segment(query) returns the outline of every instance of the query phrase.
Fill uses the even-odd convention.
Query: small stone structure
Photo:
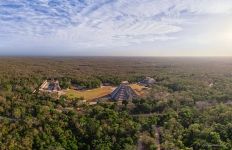
[[[156,82],[154,78],[148,77],[146,77],[146,78],[138,83],[142,84],[146,86],[149,86],[155,83]]]

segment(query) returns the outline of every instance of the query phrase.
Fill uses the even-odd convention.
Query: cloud
[[[191,24],[195,23],[193,19],[200,16],[205,16],[225,14],[231,15],[232,11],[232,0],[154,0],[70,0],[29,0],[5,0],[0,2],[0,38],[6,47],[7,43],[14,43],[27,45],[28,44],[33,43],[33,45],[47,44],[56,45],[66,45],[77,49],[86,48],[106,47],[107,48],[127,46],[135,44],[142,44],[145,42],[151,42],[159,41],[161,42],[178,39],[177,33],[184,32],[187,24]]]

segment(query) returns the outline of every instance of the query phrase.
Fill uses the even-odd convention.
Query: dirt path
[[[143,144],[140,138],[139,138],[137,146],[137,150],[143,150]]]
[[[20,119],[6,117],[0,116],[0,120],[2,120],[6,119],[13,122],[18,121]]]
[[[160,147],[160,131],[159,127],[155,127],[155,132],[156,142],[157,150],[158,150],[162,149]]]
[[[161,150],[160,141],[160,128],[154,125],[153,128],[155,130],[155,134],[156,144],[157,150]],[[144,150],[143,144],[141,138],[142,140],[142,135],[140,135],[137,143],[137,150]]]
[[[156,142],[157,150],[161,150],[160,141],[160,128],[154,125],[153,128],[155,130],[155,134]],[[132,115],[130,116],[137,117],[147,117],[154,116],[152,115],[162,116],[162,114],[152,113],[148,113],[150,114],[140,114]],[[141,139],[141,135],[140,138],[138,140],[137,150],[143,150],[143,145]]]
[[[158,116],[162,116],[164,114],[152,113],[149,113],[145,114],[132,114],[129,116],[138,117],[147,117],[155,115]]]
[[[143,150],[143,145],[141,139],[141,135],[138,140],[137,146],[137,150]]]

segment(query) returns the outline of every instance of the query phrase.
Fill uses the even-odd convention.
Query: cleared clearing
[[[108,95],[117,87],[109,86],[102,86],[102,87],[89,90],[78,90],[70,89],[66,91],[66,95],[71,99],[75,98],[79,98],[84,97],[85,100],[92,100],[103,97],[104,96]],[[131,88],[140,96],[143,96],[145,94],[145,90],[143,90],[147,87],[143,86],[142,86],[138,84],[130,84]]]
[[[136,93],[137,94],[140,96],[143,96],[145,93],[145,89],[147,89],[147,87],[137,84],[131,84],[129,85]]]
[[[107,95],[111,93],[115,88],[116,87],[108,86],[102,86],[102,87],[89,90],[77,90],[69,89],[66,93],[66,95],[70,98],[77,98],[84,97],[85,100],[91,100],[99,98]]]

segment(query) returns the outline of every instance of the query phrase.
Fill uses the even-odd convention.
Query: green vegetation
[[[162,149],[211,150],[217,149],[224,150],[232,150],[232,64],[231,58],[125,58],[77,57],[75,58],[0,58],[0,149],[76,149],[133,150],[139,147],[143,147],[144,149],[153,150],[160,146]],[[57,98],[48,93],[33,92],[46,78],[57,78],[60,82],[61,88],[68,88],[73,84],[77,84],[88,88],[92,88],[100,86],[101,82],[117,85],[124,80],[136,82],[146,76],[150,76],[155,78],[157,83],[152,86],[146,98],[138,99],[131,102],[125,102],[121,105],[114,103],[101,103],[91,106],[81,103],[80,99],[76,98],[75,99],[64,96]]]

